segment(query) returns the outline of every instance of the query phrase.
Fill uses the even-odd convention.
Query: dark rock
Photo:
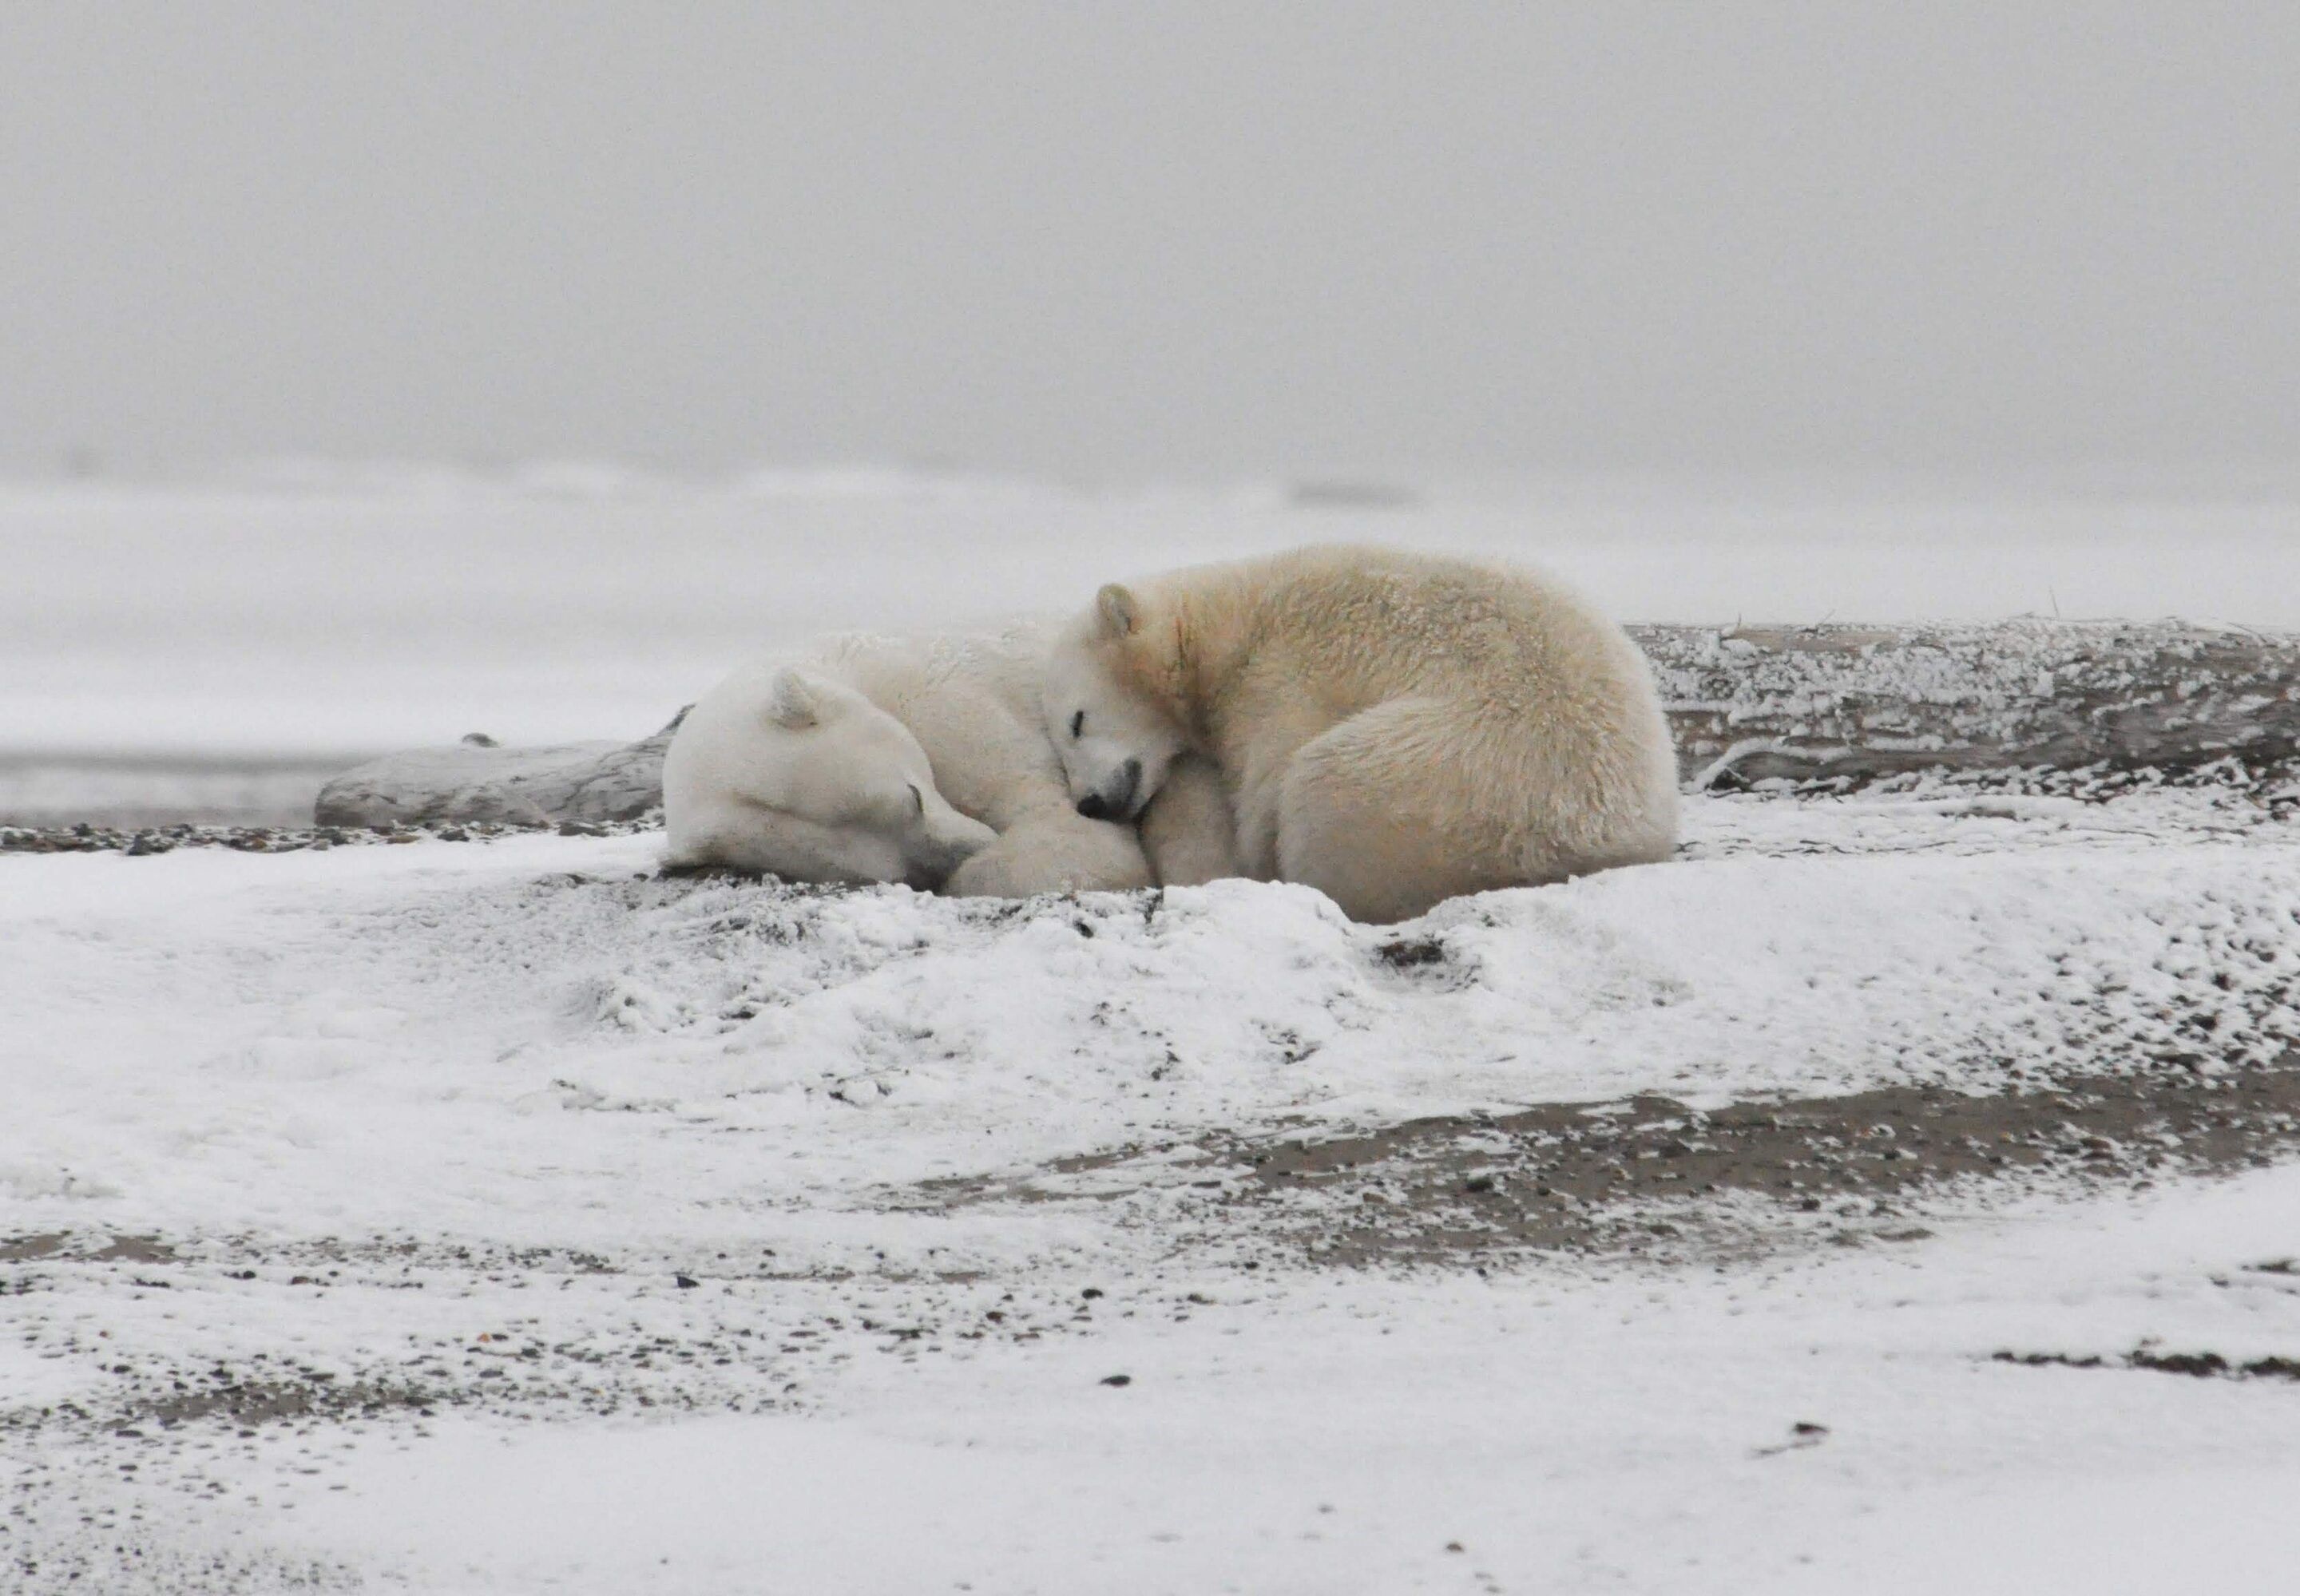
[[[1393,968],[1408,969],[1442,963],[1446,956],[1444,944],[1436,938],[1398,939],[1375,948],[1375,956]]]
[[[2214,1352],[2188,1353],[2157,1353],[2140,1349],[2129,1355],[2127,1362],[2135,1367],[2200,1377],[2209,1377],[2226,1374],[2229,1368],[2228,1359]]]

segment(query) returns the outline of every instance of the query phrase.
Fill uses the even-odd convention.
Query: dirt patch
[[[2212,1075],[2178,1068],[2064,1078],[2049,1089],[1976,1095],[1929,1086],[1890,1087],[1842,1096],[1738,1104],[1705,1113],[1658,1095],[1617,1103],[1552,1104],[1511,1115],[1418,1121],[1359,1135],[1225,1148],[1251,1174],[1237,1201],[1257,1203],[1315,1193],[1317,1217],[1302,1239],[1324,1263],[1437,1260],[1523,1250],[1644,1251],[1650,1238],[1676,1236],[1697,1205],[1735,1194],[1761,1196],[1794,1211],[1889,1218],[1904,1200],[1959,1183],[2049,1179],[2148,1185],[2160,1172],[2229,1170],[2300,1154],[2300,1052],[2287,1052],[2275,1066]],[[1917,1239],[1908,1226],[1866,1231],[1881,1240]]]
[[[1977,1095],[1938,1086],[1897,1086],[1845,1095],[1746,1102],[1704,1112],[1663,1096],[1547,1105],[1501,1116],[1432,1118],[1354,1135],[1283,1139],[1215,1137],[1074,1155],[1019,1176],[941,1178],[882,1193],[888,1207],[929,1211],[1003,1202],[1120,1201],[1155,1185],[1200,1209],[1199,1241],[1343,1267],[1402,1263],[1483,1267],[1529,1253],[1707,1255],[1819,1236],[1846,1243],[1918,1241],[1932,1233],[1910,1220],[1933,1201],[2043,1187],[2146,1186],[2177,1175],[2221,1173],[2300,1157],[2300,1052],[2287,1052],[2273,1064],[2208,1074],[2178,1065],[2061,1079],[2049,1086]],[[2300,1273],[2300,1260],[2272,1259],[2254,1269]]]
[[[129,1434],[145,1422],[166,1426],[212,1417],[244,1426],[310,1417],[376,1417],[394,1410],[411,1409],[428,1417],[438,1394],[421,1388],[367,1383],[339,1383],[323,1374],[295,1381],[221,1381],[204,1389],[189,1389],[123,1409],[117,1429]]]
[[[1803,1236],[1843,1219],[1832,1240],[1911,1241],[1930,1233],[1896,1219],[1937,1198],[2046,1185],[2147,1186],[2162,1176],[2227,1171],[2300,1157],[2300,1052],[2287,1051],[2272,1064],[2211,1073],[2179,1065],[2063,1078],[2049,1085],[1979,1095],[1937,1086],[1897,1086],[1845,1095],[1745,1102],[1706,1112],[1662,1096],[1546,1105],[1503,1116],[1430,1118],[1361,1134],[1285,1139],[1219,1137],[1072,1156],[1026,1176],[933,1181],[887,1194],[890,1206],[944,1208],[1003,1201],[1119,1201],[1149,1185],[1205,1192],[1212,1238],[1271,1237],[1323,1264],[1483,1262],[1525,1251],[1646,1252],[1701,1229],[1763,1244],[1765,1228]],[[2300,1272],[2300,1261],[2277,1259],[2255,1267]]]
[[[2058,1367],[2086,1369],[2126,1368],[2180,1375],[2203,1378],[2262,1378],[2300,1382],[2300,1359],[2273,1356],[2241,1361],[2232,1360],[2216,1352],[2165,1352],[2138,1349],[2114,1359],[2099,1356],[2001,1351],[1992,1355],[1993,1361],[2034,1367]]]
[[[204,1550],[195,1553],[156,1539],[139,1525],[119,1522],[117,1512],[100,1510],[85,1515],[80,1533],[58,1539],[38,1552],[0,1550],[0,1573],[12,1576],[5,1587],[16,1596],[45,1596],[48,1592],[112,1592],[164,1590],[171,1596],[245,1596],[251,1592],[360,1592],[374,1588],[364,1574],[351,1566],[285,1553]]]
[[[1932,1201],[2049,1185],[2144,1187],[2177,1175],[2222,1173],[2300,1158],[2300,1051],[2287,1051],[2272,1064],[2213,1071],[2174,1062],[1982,1095],[1924,1085],[1743,1103],[1705,1111],[1662,1096],[1546,1105],[1506,1115],[1433,1118],[1358,1134],[1280,1139],[1217,1136],[1072,1155],[1020,1176],[936,1179],[881,1193],[889,1209],[938,1210],[1004,1202],[1120,1201],[1154,1185],[1203,1204],[1202,1241],[1266,1243],[1321,1265],[1483,1264],[1525,1253],[1712,1253],[1727,1235],[1742,1248],[1821,1231],[1840,1243],[1916,1241],[1932,1233],[1906,1220]],[[2300,1260],[2274,1259],[2254,1268],[2300,1273]],[[1406,953],[1404,969],[1433,963]]]

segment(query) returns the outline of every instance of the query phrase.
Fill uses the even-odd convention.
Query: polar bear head
[[[923,888],[939,885],[959,864],[996,839],[992,828],[954,810],[938,791],[928,756],[908,727],[854,688],[802,666],[788,664],[740,670],[689,711],[666,753],[662,777],[669,863],[681,867],[719,865],[812,883],[906,883]]]
[[[1047,731],[1061,758],[1069,790],[1081,816],[1132,821],[1159,789],[1185,741],[1173,711],[1154,687],[1172,674],[1173,661],[1160,658],[1154,641],[1162,630],[1146,623],[1149,611],[1143,599],[1125,586],[1112,583],[1101,588],[1092,607],[1062,633],[1049,653],[1042,700]]]

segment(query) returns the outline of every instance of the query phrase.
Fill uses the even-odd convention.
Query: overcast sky
[[[597,455],[680,468],[918,460],[1083,478],[1229,478],[1288,471],[1479,473],[1552,469],[2012,468],[2091,461],[2186,464],[2300,459],[2300,5],[2118,3],[1543,4],[9,4],[0,21],[0,463],[46,469],[81,448],[123,470],[294,453],[492,461]]]

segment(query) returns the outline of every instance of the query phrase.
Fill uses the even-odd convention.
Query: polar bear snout
[[[1101,787],[1079,799],[1075,807],[1081,817],[1091,819],[1131,822],[1143,804],[1142,760],[1130,757],[1122,761]]]

